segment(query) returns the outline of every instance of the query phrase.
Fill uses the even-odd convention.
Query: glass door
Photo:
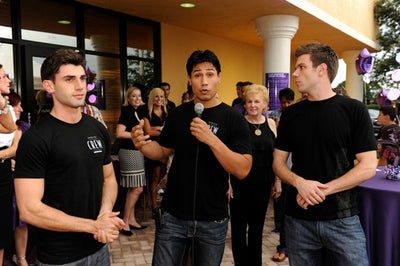
[[[52,100],[45,92],[42,86],[42,84],[40,72],[41,66],[47,56],[48,56],[59,48],[49,47],[41,47],[37,46],[27,45],[25,48],[25,75],[24,85],[21,90],[22,92],[22,102],[24,110],[22,117],[24,121],[27,121],[32,124],[37,121],[39,112],[49,112],[51,107]]]

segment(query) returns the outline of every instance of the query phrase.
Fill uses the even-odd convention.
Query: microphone
[[[202,114],[204,110],[204,105],[201,103],[196,103],[194,106],[194,110],[197,116],[197,117],[201,118]]]
[[[197,189],[198,170],[199,152],[199,140],[197,140],[196,143],[195,165],[194,170],[194,182],[193,203],[193,218],[192,216],[193,221],[193,225],[195,226],[196,218],[196,209]],[[201,118],[202,114],[204,110],[204,105],[201,103],[196,103],[194,106],[194,110],[197,116],[197,117]],[[195,265],[195,239],[193,235],[192,240],[191,265]]]

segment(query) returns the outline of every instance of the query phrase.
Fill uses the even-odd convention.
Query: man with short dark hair
[[[397,116],[397,108],[392,106],[393,105],[386,105],[388,106],[384,106],[380,107],[379,112],[379,114],[377,118],[378,122],[378,124],[385,126],[393,125],[396,124]]]
[[[195,96],[194,100],[179,106],[168,116],[164,127],[157,141],[148,140],[149,136],[144,136],[143,129],[143,121],[132,130],[132,139],[137,149],[141,151],[147,158],[154,160],[166,160],[173,151],[174,155],[168,175],[168,180],[163,198],[162,205],[163,214],[157,218],[159,225],[156,230],[153,258],[153,265],[157,266],[166,265],[181,265],[186,248],[191,243],[193,265],[220,265],[224,251],[226,234],[228,226],[228,200],[226,194],[228,190],[228,177],[230,173],[240,179],[245,178],[249,173],[252,163],[249,130],[244,117],[227,105],[218,100],[217,93],[218,86],[221,80],[221,69],[219,61],[215,54],[209,50],[193,52],[189,58],[186,65],[188,80]],[[197,116],[194,107],[196,103],[204,105],[204,111],[196,110],[201,114],[201,118]]]
[[[242,102],[242,86],[243,82],[240,81],[236,83],[236,92],[238,97],[234,99],[231,105],[232,107]]]
[[[86,81],[85,66],[86,62],[82,56],[70,49],[60,49],[47,58],[41,68],[42,86],[53,97],[53,107],[49,115],[44,116],[23,135],[18,146],[15,179],[15,189],[21,220],[38,227],[38,243],[37,265],[110,265],[108,247],[105,243],[114,242],[124,224],[117,216],[120,212],[112,212],[118,189],[110,156],[110,137],[105,127],[91,116],[81,113],[81,108],[84,104],[86,93]]]
[[[308,98],[283,110],[278,129],[278,134],[274,154],[273,168],[277,176],[290,185],[287,197],[285,224],[290,265],[323,265],[327,260],[329,265],[369,265],[366,249],[366,239],[358,215],[356,186],[375,175],[376,167],[376,144],[368,112],[364,104],[354,99],[336,94],[331,88],[331,83],[335,77],[338,66],[337,54],[328,46],[317,42],[298,47],[295,54],[297,59],[293,76],[300,93],[308,93]],[[288,168],[285,161],[292,152],[292,169]]]
[[[247,114],[247,113],[244,107],[244,94],[246,90],[247,87],[253,84],[253,83],[249,81],[246,81],[241,83],[241,101],[233,106],[234,109],[238,111],[244,115]]]
[[[165,95],[165,96],[164,100],[166,101],[165,106],[166,104],[168,114],[176,107],[175,103],[168,99],[170,92],[170,84],[166,82],[162,82],[159,87],[164,91]]]

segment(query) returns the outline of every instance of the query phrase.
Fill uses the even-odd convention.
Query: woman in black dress
[[[167,110],[165,103],[165,96],[164,91],[160,88],[155,88],[150,91],[149,96],[148,105],[148,111],[147,115],[144,120],[144,130],[145,134],[150,136],[150,139],[155,140],[159,136],[161,132],[167,116],[168,115]],[[159,161],[148,160],[149,164],[149,168],[151,172],[151,177],[150,192],[152,205],[153,215],[154,217],[154,211],[157,206],[157,193],[156,188],[160,181],[161,177],[161,168],[164,164]]]
[[[247,120],[251,135],[251,139],[253,162],[252,168],[248,176],[242,180],[232,177],[231,182],[233,193],[233,197],[230,201],[232,248],[235,265],[240,266],[245,265],[262,266],[262,241],[263,229],[267,207],[270,196],[271,187],[275,180],[275,176],[272,169],[273,153],[276,134],[276,128],[275,123],[271,118],[266,118],[263,114],[267,109],[269,99],[266,87],[256,84],[252,84],[246,90],[244,96],[245,102],[244,106],[248,114],[244,116]]]

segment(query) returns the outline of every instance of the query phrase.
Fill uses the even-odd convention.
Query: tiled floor
[[[155,226],[150,214],[146,212],[145,219],[140,223],[149,227],[141,231],[133,231],[133,235],[129,237],[122,235],[110,245],[110,257],[112,266],[144,266],[151,265],[153,246]],[[279,263],[272,261],[271,258],[274,253],[279,242],[279,234],[271,232],[274,227],[272,204],[269,204],[264,228],[263,241],[263,265],[267,266],[288,266],[289,262],[288,259]],[[226,240],[225,250],[221,266],[234,265],[231,247],[230,228],[229,228]],[[143,213],[141,214],[138,209],[138,218],[143,217]]]

